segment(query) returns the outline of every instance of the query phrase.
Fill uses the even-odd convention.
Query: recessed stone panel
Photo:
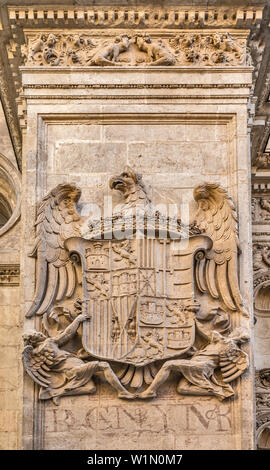
[[[74,313],[74,302],[83,297],[91,309],[91,323],[76,326],[78,335],[64,351],[79,351],[80,337],[91,358],[89,364],[97,360],[99,364],[93,378],[96,388],[79,390],[83,394],[70,396],[62,389],[59,404],[33,393],[32,378],[25,381],[25,421],[24,438],[25,448],[33,448],[31,434],[35,423],[34,448],[43,449],[88,449],[212,449],[249,449],[253,447],[252,411],[252,385],[247,359],[249,352],[247,336],[235,345],[245,364],[242,376],[232,380],[232,388],[221,385],[231,398],[220,399],[204,391],[205,380],[201,375],[199,390],[186,390],[180,382],[181,368],[195,361],[197,357],[180,355],[180,362],[165,381],[160,385],[155,381],[156,397],[147,396],[149,383],[140,384],[140,372],[150,381],[147,361],[133,366],[143,352],[138,345],[131,347],[134,330],[127,312],[132,313],[134,292],[128,295],[124,289],[135,289],[133,268],[138,259],[143,260],[142,274],[137,276],[145,298],[139,300],[136,333],[146,350],[156,354],[154,362],[160,371],[163,362],[177,361],[174,345],[180,341],[183,352],[194,340],[199,351],[208,345],[204,328],[217,328],[227,341],[231,341],[225,318],[229,311],[231,329],[238,327],[249,329],[249,321],[239,303],[236,311],[230,310],[228,297],[233,290],[237,299],[245,298],[250,312],[249,242],[247,232],[249,216],[246,194],[248,176],[243,164],[249,160],[244,144],[246,129],[241,128],[241,147],[237,129],[246,111],[246,100],[231,89],[231,84],[250,80],[247,71],[205,71],[207,90],[200,86],[203,82],[202,72],[187,70],[179,72],[162,69],[162,80],[171,85],[156,92],[161,75],[158,70],[138,68],[129,72],[124,67],[110,71],[91,69],[91,79],[102,84],[97,93],[90,86],[84,88],[79,100],[80,89],[69,85],[71,79],[79,81],[79,69],[67,74],[61,70],[63,87],[53,89],[63,100],[39,94],[38,80],[53,87],[56,71],[53,67],[41,74],[26,74],[28,87],[32,79],[32,97],[36,92],[37,100],[29,101],[28,150],[32,152],[26,176],[34,201],[28,202],[33,225],[35,221],[34,207],[43,200],[45,208],[48,194],[54,197],[59,194],[61,209],[65,219],[60,186],[54,195],[50,192],[60,184],[66,184],[67,198],[73,191],[69,185],[74,183],[83,191],[77,206],[79,219],[67,219],[59,234],[75,265],[78,252],[88,269],[79,267],[74,296],[58,301],[57,308],[68,308]],[[160,240],[135,240],[113,243],[109,241],[92,244],[88,218],[97,215],[91,204],[97,203],[103,216],[104,196],[112,196],[112,205],[119,204],[120,213],[134,194],[147,208],[150,199],[166,211],[173,204],[178,204],[178,215],[189,213],[188,223],[207,212],[206,228],[201,235],[193,233],[190,244],[172,251]],[[236,238],[222,240],[228,255],[222,269],[218,253],[223,247],[217,247],[214,268],[210,266],[211,247],[203,242],[207,237],[216,243],[214,235],[228,226],[235,232],[235,221],[230,196],[237,210],[241,202],[239,233],[242,254],[237,255]],[[24,310],[33,312],[34,287],[38,280],[35,276],[36,261],[25,255]],[[196,304],[186,326],[177,328],[177,309],[173,302],[184,299],[186,295],[200,301],[201,310],[195,326]],[[49,309],[54,308],[54,297],[60,298],[66,288],[64,271],[57,261],[59,284],[48,277],[51,290],[56,289],[51,297],[45,294],[42,301]],[[115,382],[105,383],[114,376],[104,363],[109,363],[114,374],[118,373],[129,400],[123,400]],[[122,194],[119,178],[129,179],[139,185],[139,189]],[[113,311],[119,312],[122,324],[123,341],[118,349],[113,342],[117,335],[117,320]],[[216,212],[210,217],[208,211],[222,185],[221,200]],[[25,227],[28,253],[35,240],[27,220]],[[207,271],[198,264],[205,250],[209,250],[207,277],[201,276]],[[57,212],[52,223],[48,212],[49,227],[44,228],[47,234],[58,230]],[[86,218],[83,223],[83,233],[78,237],[74,231],[81,216]],[[50,256],[59,256],[54,252],[55,238],[48,234],[51,249]],[[37,327],[33,316],[27,315],[25,326]],[[195,187],[205,182],[209,185],[200,188],[205,197],[205,205]],[[96,262],[108,267],[110,258],[112,269],[92,269]],[[121,372],[118,362],[124,357],[124,365],[132,368]],[[210,284],[211,294],[206,298],[203,282]],[[67,311],[58,326],[67,326]],[[156,326],[148,324],[157,311]],[[127,92],[118,85],[132,83]],[[106,298],[108,289],[113,289],[111,301]],[[50,336],[55,339],[55,326],[51,325]],[[214,325],[216,312],[223,321]],[[145,90],[135,82],[143,85],[146,80],[149,87]],[[179,81],[189,85],[190,89],[183,88]],[[168,286],[168,296],[160,294]],[[151,278],[152,261],[156,264]],[[162,266],[168,259],[168,270]],[[249,97],[244,87],[240,92]],[[37,143],[36,163],[34,149]]]

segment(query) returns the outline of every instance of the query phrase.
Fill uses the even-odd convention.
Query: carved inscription
[[[131,408],[127,406],[116,405],[110,406],[103,406],[97,405],[89,407],[80,411],[73,409],[48,407],[46,414],[46,433],[55,433],[68,431],[72,429],[75,432],[81,430],[91,430],[105,435],[113,431],[123,435],[130,433],[139,437],[148,432],[157,433],[176,433],[181,432],[196,433],[200,433],[204,431],[223,433],[230,431],[232,426],[231,406],[227,404],[188,404],[180,405],[175,403],[171,405],[149,405],[149,407],[135,406]]]

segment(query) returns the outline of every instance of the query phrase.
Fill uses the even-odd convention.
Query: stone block
[[[83,142],[71,143],[59,143],[55,151],[55,156],[56,172],[64,173],[67,175],[87,172],[90,173],[104,172],[104,167],[108,172],[113,172],[121,169],[127,163],[127,150],[125,144],[98,143],[81,141]]]

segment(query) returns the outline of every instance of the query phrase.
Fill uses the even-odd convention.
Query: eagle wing
[[[194,198],[198,205],[198,210],[196,216],[196,225],[207,235],[212,239],[213,243],[211,251],[207,253],[204,259],[198,259],[196,262],[196,278],[198,289],[203,293],[208,292],[215,299],[220,299],[230,311],[237,311],[247,316],[240,291],[238,279],[238,257],[239,251],[237,215],[233,201],[225,189],[216,184],[206,183],[196,187],[194,191]]]
[[[50,370],[48,365],[48,361],[50,361],[50,357],[47,354],[47,357],[41,353],[36,354],[33,347],[30,345],[26,345],[22,353],[22,357],[25,368],[30,377],[38,384],[43,387],[47,388],[50,384],[50,374],[48,373]]]
[[[228,383],[234,380],[244,373],[244,372],[249,366],[249,362],[248,355],[238,347],[234,347],[231,351],[220,354],[220,362],[219,364],[222,376],[224,382]]]
[[[76,285],[76,270],[74,264],[70,258],[68,252],[64,246],[64,241],[68,238],[74,236],[80,236],[80,227],[81,219],[76,210],[76,202],[80,199],[81,190],[74,185],[70,184],[60,184],[44,197],[38,210],[37,217],[35,224],[36,234],[36,239],[34,248],[30,256],[37,258],[36,271],[36,288],[33,302],[26,316],[31,317],[36,314],[41,315],[45,313],[51,306],[55,300],[60,301],[73,295]]]

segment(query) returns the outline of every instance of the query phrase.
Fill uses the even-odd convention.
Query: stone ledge
[[[156,7],[148,8],[138,5],[137,8],[131,8],[126,5],[122,7],[75,7],[71,6],[59,7],[49,5],[45,7],[27,7],[25,6],[8,8],[9,17],[11,25],[32,25],[45,24],[49,26],[58,25],[84,26],[113,27],[155,27],[170,28],[175,26],[196,28],[201,26],[212,27],[222,26],[241,27],[248,27],[262,20],[263,6],[256,6],[245,8],[237,7],[211,7],[200,5],[196,7],[175,5],[165,9]]]
[[[0,264],[0,286],[18,286],[20,283],[20,266],[17,264]]]

